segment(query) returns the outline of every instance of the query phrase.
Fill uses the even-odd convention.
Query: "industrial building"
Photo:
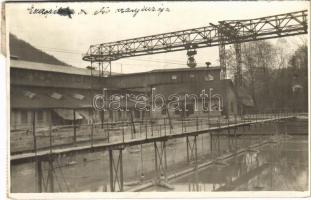
[[[158,70],[140,73],[114,75],[109,77],[98,77],[98,71],[93,71],[91,76],[91,71],[87,69],[69,67],[18,60],[11,60],[11,127],[16,128],[30,125],[32,122],[32,112],[36,111],[37,126],[45,126],[51,123],[55,125],[60,124],[70,124],[73,119],[73,110],[75,110],[77,120],[81,123],[89,123],[91,118],[96,122],[100,122],[102,117],[99,111],[95,111],[92,117],[92,103],[94,95],[102,93],[103,88],[107,88],[108,96],[114,94],[126,93],[143,94],[150,97],[152,90],[157,94],[163,94],[166,98],[171,94],[176,94],[181,96],[187,94],[194,94],[199,96],[202,90],[209,91],[212,89],[212,110],[208,112],[201,110],[202,106],[200,101],[197,102],[199,110],[195,112],[190,108],[186,116],[219,115],[226,113],[231,114],[237,113],[237,97],[231,80],[220,80],[221,67],[201,67],[192,69],[188,68],[182,69]],[[113,121],[124,120],[128,120],[128,113],[112,110],[104,113],[104,120]],[[140,120],[150,116],[150,112],[146,111],[144,112],[131,109],[135,119]],[[166,113],[161,110],[157,110],[151,114],[153,118],[157,118],[166,117]],[[174,111],[170,111],[171,117],[181,117],[182,112]],[[135,104],[133,102],[129,107],[134,108]],[[190,101],[189,107],[193,107]]]

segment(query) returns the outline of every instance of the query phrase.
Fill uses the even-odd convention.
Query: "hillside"
[[[53,56],[38,49],[23,40],[19,39],[14,35],[10,33],[10,52],[11,58],[16,57],[20,60],[42,63],[57,65],[70,66],[70,65],[59,60]]]

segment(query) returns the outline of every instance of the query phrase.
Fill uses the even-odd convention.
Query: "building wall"
[[[10,71],[11,84],[14,85],[32,86],[49,87],[53,86],[54,87],[59,87],[63,88],[64,86],[68,88],[78,88],[82,89],[97,88],[104,86],[101,80],[98,79],[98,76],[92,76],[94,77],[83,75],[69,74],[53,72],[42,71],[34,70],[11,68]]]
[[[199,94],[204,88],[208,94],[209,88],[213,88],[213,94],[217,93],[221,95],[224,109],[230,113],[237,113],[237,101],[234,91],[220,79],[220,69],[202,69],[198,70],[184,69],[180,71],[160,71],[123,75],[119,75],[103,78],[99,80],[95,76],[92,80],[90,76],[52,72],[11,68],[11,86],[18,87],[31,87],[35,88],[39,86],[43,88],[48,88],[50,87],[57,88],[61,91],[66,90],[76,91],[84,89],[97,88],[129,89],[136,88],[150,88],[155,88],[157,92],[161,93],[167,96],[172,93],[181,91],[191,93]],[[14,129],[22,127],[31,127],[32,123],[32,110],[15,109],[13,105],[11,115],[11,127]],[[36,122],[37,126],[47,126],[52,122],[53,108],[42,108],[36,111]],[[129,112],[122,112],[121,114],[117,111],[105,111],[104,116],[105,122],[110,121],[122,121],[131,120]],[[167,117],[167,114],[160,111],[150,113],[149,111],[143,112],[132,112],[134,120],[141,120],[151,116],[153,118],[160,118]],[[188,115],[191,117],[223,114],[219,111],[205,112],[200,110]],[[101,123],[101,113],[96,111],[92,120],[88,119],[83,119],[80,123],[90,123],[93,119],[95,123]],[[170,110],[170,117],[175,118],[180,117],[180,113]],[[81,112],[88,112],[87,108],[81,108]],[[201,102],[197,102],[200,109],[201,107]],[[61,123],[57,121],[52,124]],[[27,109],[28,107],[23,108]]]
[[[214,80],[220,80],[220,69],[210,70],[189,70],[191,69],[183,71],[173,71],[153,72],[139,73],[135,74],[119,75],[108,77],[104,79],[104,83],[107,87],[112,88],[149,88],[161,84],[182,83],[186,82],[207,81],[208,75],[212,76]]]
[[[33,111],[34,110],[15,109],[14,108],[10,114],[10,123],[11,129],[19,129],[28,128],[32,127],[33,121],[33,112],[35,112],[36,119],[35,117],[36,128],[37,127],[45,127],[49,125],[51,120],[51,114],[50,110],[45,110],[45,109]]]
[[[213,115],[237,114],[237,97],[235,94],[233,86],[230,80],[216,80],[214,81],[197,81],[193,83],[186,82],[184,83],[168,84],[164,84],[154,87],[153,96],[155,102],[158,98],[160,94],[163,98],[167,100],[170,95],[176,95],[182,99],[187,94],[186,102],[193,100],[192,94],[196,96],[196,102],[198,106],[198,111],[189,116],[207,116],[208,112],[204,112],[202,109],[202,99],[200,95],[202,95],[204,90],[206,95],[209,95],[206,98],[206,102],[208,105],[211,100],[212,111],[208,114]],[[160,114],[158,113],[153,115],[160,116]],[[218,107],[220,99],[220,110]],[[209,108],[209,105],[206,106]],[[210,99],[209,97],[213,97]]]

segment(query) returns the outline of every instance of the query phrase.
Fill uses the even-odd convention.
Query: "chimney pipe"
[[[210,62],[207,62],[205,63],[207,68],[209,68],[211,64]]]

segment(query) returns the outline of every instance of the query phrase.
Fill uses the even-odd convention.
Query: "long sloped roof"
[[[91,71],[87,69],[80,68],[67,66],[57,65],[42,63],[33,62],[20,60],[10,60],[10,67],[13,68],[30,70],[34,70],[50,72],[54,72],[70,74],[81,75],[86,75],[90,76],[91,75]],[[98,74],[98,72],[99,71],[93,70],[93,75],[96,74]]]

